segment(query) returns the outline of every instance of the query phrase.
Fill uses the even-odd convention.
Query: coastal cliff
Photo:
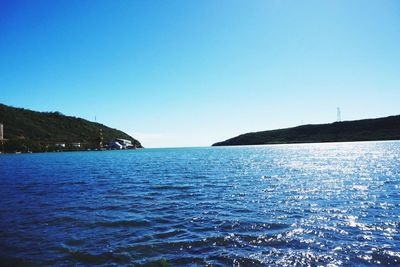
[[[111,128],[102,124],[93,122],[80,118],[64,115],[59,112],[39,112],[21,108],[17,108],[0,104],[0,123],[2,123],[4,128],[4,143],[2,149],[6,152],[38,152],[58,150],[61,146],[63,150],[75,150],[98,149],[102,148],[101,143],[107,144],[111,140],[118,138],[122,138],[131,141],[136,148],[141,148],[142,146],[140,142],[129,135],[119,130]]]
[[[329,124],[325,124],[305,125],[289,128],[266,131],[246,133],[224,141],[213,144],[213,146],[227,146],[250,145],[276,144],[295,143],[337,142],[362,141],[395,140],[400,140],[400,115],[393,116],[381,118],[350,121],[336,122]]]

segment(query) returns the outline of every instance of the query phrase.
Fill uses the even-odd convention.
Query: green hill
[[[101,134],[103,143],[107,144],[111,139],[120,138],[131,140],[136,147],[142,147],[139,141],[119,130],[111,128],[99,123],[92,122],[79,118],[64,115],[58,112],[38,112],[25,109],[12,107],[0,103],[0,121],[4,126],[4,137],[6,140],[4,146],[5,152],[24,151],[31,151],[35,152],[56,150],[58,144],[63,143],[67,146],[62,150],[76,150],[76,147],[72,148],[72,143],[81,143],[80,149],[91,149],[98,148],[101,140]]]
[[[337,122],[329,124],[306,125],[290,128],[267,131],[255,132],[243,134],[225,141],[213,144],[213,146],[257,145],[268,144],[299,143],[332,142],[365,141],[388,140],[400,140],[400,115],[382,118],[351,121]]]

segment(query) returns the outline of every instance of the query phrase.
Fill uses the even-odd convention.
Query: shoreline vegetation
[[[92,122],[84,119],[65,115],[59,112],[39,112],[0,104],[0,122],[3,126],[4,132],[2,141],[0,136],[0,154],[21,153],[56,152],[91,151],[98,151],[119,149],[115,143],[116,139],[130,142],[130,147],[123,147],[123,149],[134,149],[143,148],[140,142],[129,135],[121,131],[96,122]],[[341,142],[368,141],[377,141],[400,140],[400,115],[380,118],[338,122],[327,124],[300,125],[296,127],[265,131],[247,133],[214,144],[211,146],[229,146],[308,143]]]
[[[130,149],[143,148],[140,142],[131,136],[121,131],[96,122],[92,122],[84,119],[65,115],[59,112],[39,112],[21,108],[17,108],[0,104],[0,124],[3,124],[3,140],[0,140],[0,153],[27,153],[73,151],[98,151],[116,148],[109,144],[115,140],[119,139],[129,141],[131,145]]]
[[[280,144],[314,143],[337,142],[373,141],[379,141],[400,140],[400,115],[392,116],[380,118],[338,122],[327,124],[321,124],[305,125],[289,128],[265,131],[247,133],[214,144],[211,146],[230,146],[253,145]]]

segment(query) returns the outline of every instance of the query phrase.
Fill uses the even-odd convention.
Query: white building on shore
[[[64,143],[56,143],[55,145],[56,147],[60,147],[65,148],[66,146],[66,144]]]
[[[113,140],[109,143],[109,147],[112,149],[131,149],[135,148],[131,141],[129,140],[118,138]]]
[[[71,143],[71,146],[76,148],[80,148],[81,147],[81,143],[77,142],[73,142],[75,143]]]

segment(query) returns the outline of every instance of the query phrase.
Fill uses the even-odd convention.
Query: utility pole
[[[340,107],[337,107],[337,122],[341,122],[341,112]]]
[[[3,125],[4,124],[0,123],[0,136],[1,150],[2,154],[4,151],[4,142],[3,144],[4,140],[3,142],[4,138]]]
[[[100,128],[99,131],[99,141],[100,139],[99,146],[101,150],[103,146],[103,137],[102,128]]]

